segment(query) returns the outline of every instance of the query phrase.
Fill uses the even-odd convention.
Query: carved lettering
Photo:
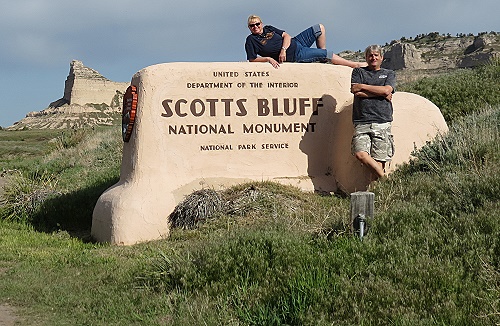
[[[253,71],[255,72],[245,72],[245,77],[269,77],[270,75],[268,71],[258,72],[257,72]]]
[[[299,86],[300,85],[296,82],[268,82],[267,84],[268,88],[298,88]]]
[[[275,143],[277,144],[270,143],[266,143],[261,145],[261,149],[266,149],[264,150],[271,149],[285,149],[289,148],[288,143]]]
[[[213,72],[213,76],[216,77],[238,77],[240,73],[236,72],[219,71],[217,72]]]
[[[231,88],[233,83],[231,82],[222,82],[218,83],[210,82],[188,82],[185,86],[189,89],[196,89],[201,88],[205,89],[220,88],[224,89],[227,88]]]
[[[256,148],[256,144],[239,144],[238,146],[238,150],[255,150]]]
[[[285,114],[289,116],[293,115],[299,112],[300,115],[304,115],[309,114],[308,111],[311,111],[311,115],[318,115],[318,109],[323,106],[321,98],[300,98],[298,99],[294,98],[290,101],[292,99],[287,98],[281,99],[273,98],[271,101],[271,107],[269,107],[269,99],[257,99],[257,112],[258,116],[268,116],[272,111],[272,116],[282,116]]]
[[[166,117],[169,118],[175,115],[179,117],[186,117],[190,114],[196,117],[202,117],[207,111],[208,106],[208,114],[211,116],[218,116],[220,111],[226,116],[231,116],[233,113],[237,116],[244,116],[247,114],[247,110],[245,106],[246,99],[238,99],[235,104],[233,99],[208,99],[204,100],[200,99],[193,99],[190,103],[185,99],[171,100],[173,99],[165,99],[162,103],[165,113],[161,113],[162,117]],[[220,102],[220,106],[216,104]]]
[[[219,144],[215,145],[200,145],[200,150],[203,151],[218,151],[233,150],[232,145],[222,144]]]
[[[168,133],[177,135],[184,134],[235,134],[230,124],[224,125],[216,125],[218,124],[211,125],[207,125],[203,124],[199,125],[194,125],[188,124],[190,125],[168,125]]]
[[[175,115],[179,117],[185,117],[190,114],[195,117],[201,117],[207,114],[213,117],[221,115],[228,116],[236,115],[237,116],[246,116],[248,112],[246,105],[247,99],[238,99],[235,103],[234,99],[194,99],[189,102],[185,99],[171,100],[173,99],[165,99],[162,103],[165,112],[161,115],[168,118]],[[284,99],[273,98],[270,103],[269,99],[264,98],[262,99],[257,99],[257,116],[268,116],[270,115],[278,117],[283,115],[292,116],[296,114],[303,115],[311,114],[318,115],[318,111],[323,105],[321,98],[282,98]]]
[[[243,133],[255,133],[259,134],[264,133],[292,133],[315,132],[315,123],[292,123],[288,124],[282,123],[271,123],[267,124],[252,124],[248,125],[243,123]]]

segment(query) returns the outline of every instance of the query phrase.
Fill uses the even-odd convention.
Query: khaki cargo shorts
[[[391,122],[381,123],[357,124],[354,127],[354,133],[351,144],[351,148],[352,154],[363,151],[369,153],[375,160],[383,162],[390,161],[394,154],[395,150],[393,136],[391,133]]]

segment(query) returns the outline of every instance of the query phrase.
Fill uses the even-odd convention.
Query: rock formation
[[[94,69],[84,66],[82,62],[74,59],[70,64],[70,71],[65,83],[64,95],[62,98],[50,103],[47,108],[41,111],[28,113],[24,119],[7,128],[9,130],[36,129],[42,129],[46,128],[55,129],[78,128],[90,125],[109,125],[121,120],[121,110],[123,95],[129,83],[114,82],[106,78]]]
[[[496,38],[491,34],[485,34],[479,36],[475,38],[472,44],[466,48],[464,57],[459,60],[457,64],[459,68],[468,68],[473,67],[493,59],[496,57],[499,57],[499,53],[495,49],[498,45],[498,38]]]
[[[388,51],[385,52],[384,57],[384,68],[395,70],[408,69],[421,69],[425,66],[421,59],[421,52],[412,44],[408,43],[404,43],[398,42],[391,46]]]
[[[434,71],[440,72],[460,68],[469,68],[488,63],[492,59],[500,57],[500,34],[495,32],[483,33],[476,36],[470,35],[463,35],[455,37],[434,32],[426,35],[420,35],[411,39],[402,38],[402,39],[383,46],[384,54],[384,60],[383,67],[397,71],[398,76],[403,75],[407,72],[411,73],[418,72],[425,74],[430,74]],[[354,52],[350,51],[339,53],[343,57],[357,61],[364,61],[364,53],[361,51]]]
[[[88,67],[84,66],[82,62],[74,59],[70,64],[70,71],[65,83],[65,87],[63,100],[69,104],[75,104],[84,105],[89,103],[94,104],[99,104],[103,103],[112,106],[112,100],[117,92],[124,93],[129,84],[130,83],[124,83],[114,82],[106,78],[93,69]]]

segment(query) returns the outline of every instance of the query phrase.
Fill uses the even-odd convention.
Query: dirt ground
[[[0,307],[0,326],[12,326],[19,320],[15,313],[15,309],[9,305],[7,304],[1,304]]]

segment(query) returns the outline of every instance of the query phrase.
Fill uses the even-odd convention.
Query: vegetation
[[[57,136],[61,131],[53,130],[27,130],[20,133],[11,133],[2,129],[0,132],[0,166],[2,166],[4,170],[8,167],[12,168],[16,166],[12,163],[21,161],[30,157],[39,157],[46,153],[50,145],[48,141]]]
[[[92,210],[99,195],[108,187],[117,181],[119,173],[121,146],[120,131],[115,128],[101,128],[94,129],[70,129],[63,131],[46,130],[34,131],[1,131],[0,136],[6,148],[12,143],[20,143],[16,138],[31,140],[24,147],[18,144],[20,155],[4,162],[4,170],[8,171],[10,181],[4,192],[5,203],[0,207],[0,216],[7,220],[30,224],[39,230],[50,231],[60,229],[80,231],[90,228]],[[32,145],[34,134],[38,140],[38,145]]]
[[[92,209],[100,193],[118,180],[121,140],[116,127],[56,136],[56,140],[40,139],[40,148],[24,147],[19,159],[9,159],[1,162],[13,178],[6,189],[6,200],[0,213],[0,301],[16,307],[24,325],[69,325],[383,325],[500,325],[500,226],[498,212],[500,208],[500,109],[494,92],[479,93],[471,109],[461,109],[455,99],[462,94],[466,80],[474,88],[476,82],[498,70],[498,64],[471,71],[466,79],[463,72],[441,78],[433,95],[447,111],[450,132],[437,138],[415,153],[412,161],[372,187],[376,200],[376,217],[371,221],[368,235],[361,241],[350,233],[349,198],[334,196],[323,196],[268,182],[244,184],[219,192],[216,199],[233,203],[232,209],[214,210],[212,217],[197,225],[179,223],[181,227],[173,229],[169,239],[124,247],[91,243],[88,236]],[[1,143],[21,138],[26,131],[0,132]],[[498,88],[498,78],[492,82]]]
[[[424,44],[428,45],[436,42],[443,41],[448,39],[455,38],[449,33],[445,34],[441,34],[438,32],[432,32],[425,34],[425,33],[412,37],[407,38],[403,36],[399,41],[413,43],[418,46]],[[466,34],[462,33],[457,33],[456,38],[475,38],[474,34],[470,33]],[[489,32],[478,32],[477,36],[489,35],[497,37],[498,33],[494,31]],[[391,45],[397,42],[397,40],[393,40],[390,44],[386,42],[385,46]]]
[[[427,98],[439,107],[443,115],[448,122],[481,109],[488,105],[494,107],[500,105],[500,61],[498,58],[489,65],[481,66],[472,70],[460,70],[440,76],[430,78],[426,77],[415,82],[399,87],[398,90],[415,93]]]

